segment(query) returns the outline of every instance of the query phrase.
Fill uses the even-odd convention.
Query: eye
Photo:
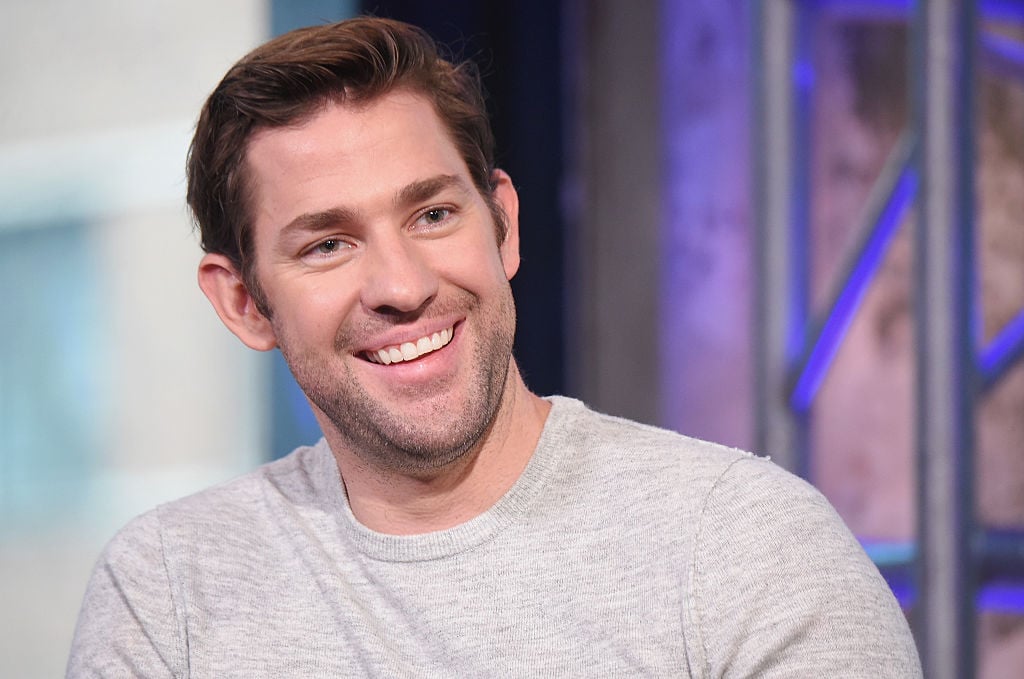
[[[311,246],[303,252],[303,257],[311,257],[315,259],[320,259],[334,257],[350,248],[350,244],[341,238],[331,237],[322,240]]]
[[[430,223],[437,223],[442,221],[450,214],[449,210],[442,208],[434,208],[429,210],[424,214],[424,218]]]
[[[422,212],[417,220],[418,225],[430,227],[440,225],[445,223],[452,217],[453,213],[451,209],[443,207],[432,207]]]
[[[321,242],[314,247],[313,251],[318,254],[331,254],[341,249],[342,245],[341,241],[334,239],[328,239]]]

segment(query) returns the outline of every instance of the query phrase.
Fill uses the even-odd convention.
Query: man
[[[440,59],[432,42],[419,30],[385,19],[360,19],[290,33],[259,48],[233,67],[205,104],[188,162],[189,201],[202,231],[201,287],[228,328],[254,350],[280,349],[312,406],[325,438],[245,477],[144,514],[123,529],[102,554],[86,595],[69,662],[68,676],[226,677],[467,676],[919,676],[920,670],[905,619],[876,570],[818,492],[763,459],[590,411],[576,400],[530,394],[511,355],[515,310],[508,282],[519,266],[517,194],[508,175],[493,167],[493,142],[474,74]]]

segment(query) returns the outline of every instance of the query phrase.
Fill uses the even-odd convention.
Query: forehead
[[[405,90],[395,90],[367,102],[351,103],[329,103],[300,125],[260,130],[254,134],[247,149],[246,162],[254,200],[258,211],[288,194],[291,199],[325,190],[335,200],[371,198],[371,194],[397,187],[437,174],[469,175],[465,163],[430,101],[421,95]]]

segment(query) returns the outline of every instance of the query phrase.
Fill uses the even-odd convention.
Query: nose
[[[363,264],[368,268],[362,291],[362,303],[368,309],[379,313],[392,314],[409,313],[421,308],[438,293],[438,276],[422,250],[422,245],[407,239],[396,237],[370,246]]]

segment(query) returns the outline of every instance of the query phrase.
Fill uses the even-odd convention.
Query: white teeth
[[[450,342],[454,334],[452,327],[431,335],[422,337],[414,342],[406,342],[402,344],[365,353],[365,357],[372,362],[385,365],[412,360],[430,352],[438,350]]]
[[[418,357],[419,354],[415,345],[411,343],[407,342],[401,345],[400,349],[404,360],[412,360]]]

